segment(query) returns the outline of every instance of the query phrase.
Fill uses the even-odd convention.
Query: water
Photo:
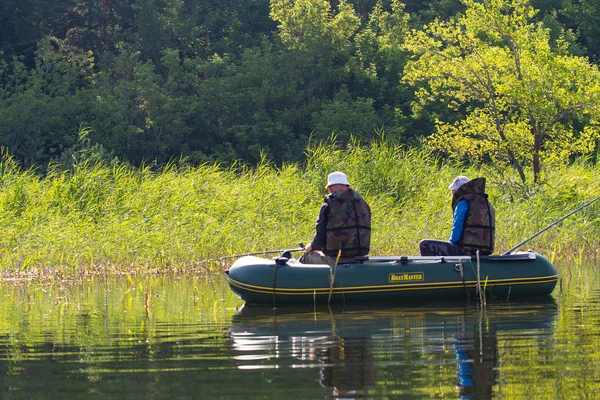
[[[151,399],[242,399],[453,398],[473,399],[498,398],[595,398],[600,388],[600,286],[595,266],[582,267],[560,265],[561,280],[552,296],[528,301],[493,301],[484,308],[475,303],[433,303],[419,306],[408,304],[381,307],[293,308],[247,307],[232,295],[221,277],[208,281],[203,279],[146,277],[92,278],[77,282],[49,282],[7,281],[0,284],[0,399],[92,399],[96,398]]]

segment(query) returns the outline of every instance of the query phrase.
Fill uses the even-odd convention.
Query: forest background
[[[600,103],[600,10],[592,0],[441,0],[426,1],[364,0],[5,0],[0,3],[0,146],[1,264],[6,271],[57,269],[205,268],[198,260],[268,248],[292,247],[311,238],[327,172],[343,169],[374,209],[373,254],[415,254],[420,238],[446,238],[451,220],[447,184],[458,174],[489,177],[488,191],[498,213],[497,253],[502,251],[600,193],[598,154]],[[597,255],[600,239],[599,206],[594,204],[539,241],[535,248],[553,257]]]
[[[332,138],[343,148],[352,137],[367,141],[377,137],[396,144],[416,145],[436,131],[436,120],[452,123],[463,119],[473,99],[467,99],[458,107],[450,108],[448,95],[436,93],[436,100],[417,108],[419,83],[404,79],[406,66],[414,54],[405,43],[435,20],[450,21],[468,8],[461,0],[407,0],[401,3],[394,0],[197,0],[3,0],[0,4],[0,143],[24,166],[45,169],[50,161],[70,163],[82,127],[89,128],[88,138],[105,152],[106,158],[116,157],[136,165],[153,162],[160,165],[183,156],[193,165],[215,161],[229,165],[234,162],[259,163],[263,153],[279,166],[283,161],[303,161],[307,144]],[[527,24],[543,23],[553,52],[585,57],[594,66],[600,58],[600,9],[593,0],[532,0],[529,4],[539,11],[529,17]],[[530,2],[508,0],[502,7],[510,9]],[[571,118],[565,124],[582,125],[578,118]]]

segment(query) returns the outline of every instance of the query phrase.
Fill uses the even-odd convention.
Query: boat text
[[[396,282],[419,281],[423,281],[424,279],[424,273],[420,272],[408,272],[406,273],[390,273],[389,276],[389,282],[395,283]]]

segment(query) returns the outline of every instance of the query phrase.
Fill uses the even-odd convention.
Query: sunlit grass
[[[448,239],[452,219],[448,186],[456,175],[488,176],[488,193],[497,213],[497,254],[505,251],[600,193],[598,166],[584,161],[546,171],[545,183],[535,187],[520,187],[511,176],[489,176],[484,169],[467,168],[437,159],[424,149],[401,149],[380,142],[368,146],[352,145],[344,150],[322,145],[309,149],[306,166],[291,164],[276,168],[265,161],[255,168],[223,168],[213,165],[195,167],[168,165],[158,171],[149,167],[135,168],[118,163],[78,162],[69,172],[53,168],[43,176],[31,170],[22,171],[6,156],[1,162],[0,220],[3,228],[0,238],[0,264],[6,274],[81,274],[88,273],[194,271],[211,269],[218,266],[200,261],[231,255],[275,249],[297,248],[299,242],[307,243],[313,237],[315,219],[324,196],[327,173],[337,170],[345,171],[352,185],[370,202],[373,214],[372,255],[413,255],[418,253],[418,241],[424,238]],[[523,247],[534,249],[558,262],[565,258],[580,260],[587,255],[597,256],[600,235],[599,204],[594,204],[569,218]]]

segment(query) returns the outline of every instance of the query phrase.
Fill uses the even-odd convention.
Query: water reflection
[[[303,308],[242,307],[224,282],[189,279],[126,277],[119,279],[90,279],[83,282],[0,284],[0,399],[64,398],[119,398],[234,399],[274,398],[297,399],[332,398],[474,398],[583,398],[599,391],[600,362],[599,281],[591,269],[588,275],[573,274],[573,282],[565,281],[555,295],[559,306],[550,298],[522,303],[494,303],[481,310],[475,302],[377,307]]]
[[[374,359],[372,345],[372,338],[365,336],[365,337],[349,338],[340,338],[336,345],[325,349],[320,352],[319,358],[324,364],[320,371],[320,382],[322,386],[333,388],[333,396],[336,398],[354,398],[358,393],[376,385],[376,369],[374,365]]]
[[[550,335],[558,310],[554,300],[549,297],[534,302],[513,304],[502,303],[490,304],[483,309],[476,304],[432,304],[422,307],[401,307],[371,308],[357,307],[308,309],[256,307],[246,306],[233,317],[230,333],[240,369],[307,368],[318,368],[318,384],[329,389],[333,398],[360,398],[398,393],[406,397],[455,393],[460,399],[491,398],[499,380],[498,366],[499,362],[498,336],[514,331],[525,337],[529,335]]]
[[[472,348],[468,338],[459,336],[454,347],[458,364],[457,370],[458,384],[457,389],[460,399],[484,399],[491,398],[493,393],[493,387],[496,383],[498,378],[498,373],[496,369],[498,365],[498,345],[496,332],[481,334],[478,338],[474,338]]]
[[[221,371],[232,371],[231,350],[226,332],[235,309],[228,298],[229,289],[201,279],[177,279],[148,276],[140,277],[133,276],[107,279],[91,278],[81,282],[0,282],[0,399],[66,399],[121,398],[126,399],[147,398],[207,398],[233,378]],[[197,385],[199,373],[203,378],[202,385]]]

